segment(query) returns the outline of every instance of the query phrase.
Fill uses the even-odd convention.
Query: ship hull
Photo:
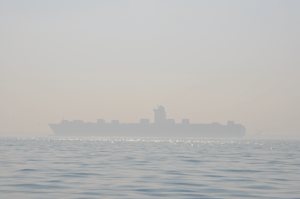
[[[49,124],[56,136],[104,136],[106,137],[111,136],[115,136],[146,137],[210,137],[231,138],[235,137],[240,138],[244,136],[246,131],[245,127],[239,124],[235,124],[230,126],[226,125],[202,124],[190,124],[186,125],[182,124],[175,124],[169,125],[161,124],[118,124],[116,125],[108,123],[106,124],[89,123],[76,124],[70,123]]]

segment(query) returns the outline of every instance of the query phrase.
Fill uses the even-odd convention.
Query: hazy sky
[[[119,119],[121,123],[130,122],[139,122],[139,118],[148,118],[153,122],[153,109],[159,104],[165,107],[168,118],[174,118],[177,123],[188,117],[192,123],[205,123],[218,122],[225,124],[229,119],[246,126],[247,134],[254,134],[257,128],[267,135],[300,135],[300,1],[264,0],[229,0],[225,1],[175,0],[114,0],[99,1],[95,0],[53,0],[49,1],[29,0],[1,0],[0,5],[0,132],[22,132],[26,135],[30,132],[38,132],[42,135],[53,134],[47,123],[59,123],[63,117],[69,120],[80,119],[86,122],[94,122],[101,118],[109,122],[113,119]]]

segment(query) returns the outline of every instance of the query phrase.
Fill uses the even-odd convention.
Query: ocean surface
[[[27,198],[153,198],[286,198],[300,198],[300,140],[277,140],[267,139],[263,140],[231,139],[214,139],[150,138],[131,138],[75,137],[71,138],[65,137],[47,137],[9,138],[1,137],[0,142],[0,199]]]

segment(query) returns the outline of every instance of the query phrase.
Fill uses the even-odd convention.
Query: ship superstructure
[[[232,121],[228,121],[226,125],[221,125],[220,123],[214,122],[210,124],[190,123],[189,119],[182,119],[182,123],[175,123],[175,119],[167,119],[165,110],[163,106],[158,106],[154,111],[154,123],[150,123],[150,119],[140,119],[140,123],[120,123],[119,120],[112,120],[111,123],[107,123],[102,119],[98,119],[97,123],[89,122],[86,123],[81,120],[68,121],[63,119],[60,124],[48,124],[54,132],[56,136],[124,136],[147,137],[244,137],[246,130],[244,126],[240,124],[236,124]]]

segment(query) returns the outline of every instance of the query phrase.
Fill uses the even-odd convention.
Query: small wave
[[[24,172],[28,172],[39,171],[35,169],[22,169],[18,171]]]

